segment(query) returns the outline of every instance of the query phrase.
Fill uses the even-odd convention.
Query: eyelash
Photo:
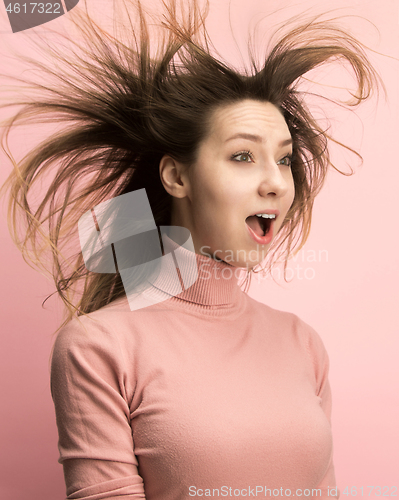
[[[247,150],[248,151],[242,151],[234,154],[231,158],[233,160],[238,157],[242,155],[248,155],[251,159],[253,162],[253,155],[251,151]],[[287,154],[287,155],[283,157],[280,161],[284,160],[288,157],[290,161],[290,165],[286,165],[291,167],[293,159],[293,154]]]

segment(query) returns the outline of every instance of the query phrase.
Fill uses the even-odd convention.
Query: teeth
[[[261,217],[265,218],[274,219],[276,218],[276,215],[274,214],[256,214],[257,217]]]

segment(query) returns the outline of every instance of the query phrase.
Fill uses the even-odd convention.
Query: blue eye
[[[288,162],[289,163],[285,163],[285,165],[290,167],[292,163],[292,156],[293,155],[289,154],[287,155],[278,162],[279,163],[284,162],[282,161],[287,160]]]
[[[242,151],[233,155],[232,155],[231,159],[235,161],[243,162],[247,162],[248,163],[253,162],[253,154],[249,151]],[[292,154],[288,154],[277,163],[281,164],[281,162],[285,162],[284,164],[289,167],[291,167],[293,155]]]
[[[232,154],[232,159],[236,160],[234,161],[239,161],[248,162],[248,159],[249,157],[251,163],[253,160],[252,153],[249,151],[242,151],[233,155]],[[236,159],[240,157],[241,157],[248,158],[246,159],[242,160],[238,160]]]

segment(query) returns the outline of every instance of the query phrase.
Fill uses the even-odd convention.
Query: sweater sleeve
[[[67,500],[77,499],[84,500],[120,500],[145,499],[143,481],[138,472],[138,462],[134,452],[134,447],[130,417],[129,394],[125,382],[128,378],[126,373],[124,355],[118,337],[101,322],[82,317],[71,321],[61,329],[55,341],[51,359],[51,394],[54,402],[59,439],[58,446],[60,456],[58,461],[63,464],[66,487]]]
[[[320,404],[326,416],[331,428],[332,400],[332,394],[328,376],[329,374],[329,359],[328,354],[321,338],[317,332],[309,325],[302,322],[303,327],[307,329],[307,348],[314,368],[316,383],[316,394],[320,399]],[[317,487],[322,491],[322,498],[334,499],[338,500],[340,496],[340,491],[336,485],[335,473],[333,459],[333,452],[331,452],[330,460],[326,472]]]

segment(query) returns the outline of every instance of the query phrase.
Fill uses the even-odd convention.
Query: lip
[[[256,234],[250,227],[249,225],[245,223],[246,226],[250,236],[256,242],[263,245],[268,244],[272,241],[273,237],[274,228],[274,224],[275,220],[273,220],[272,222],[271,220],[270,228],[268,232],[265,236],[261,237]],[[265,213],[267,212],[262,212]]]
[[[279,210],[273,209],[268,209],[264,210],[260,210],[250,215],[253,216],[260,213],[265,214],[275,214],[276,218],[271,221],[269,230],[266,235],[262,237],[257,235],[250,227],[245,221],[245,224],[249,234],[252,239],[259,244],[264,245],[268,244],[272,241],[273,237],[274,229],[274,224],[280,214]]]

